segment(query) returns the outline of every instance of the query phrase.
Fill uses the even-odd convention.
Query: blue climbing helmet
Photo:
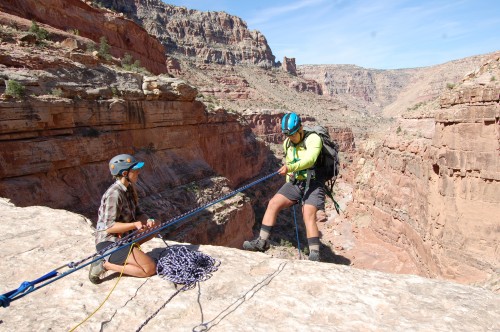
[[[141,168],[144,166],[144,162],[136,160],[132,155],[126,154],[121,154],[112,158],[109,163],[109,168],[112,175],[115,176],[121,175],[123,171],[128,171],[132,169],[136,170]]]
[[[287,113],[283,116],[281,125],[282,133],[288,136],[292,135],[298,131],[301,126],[301,120],[299,116],[295,113],[291,112],[292,113]]]

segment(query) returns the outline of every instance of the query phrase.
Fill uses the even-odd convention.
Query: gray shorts
[[[107,257],[103,258],[111,263],[118,265],[124,265],[129,253],[131,244],[128,245],[114,252],[110,255],[106,256]],[[113,242],[109,241],[105,241],[96,245],[96,249],[98,252],[112,244]],[[116,247],[112,249],[107,251],[106,250],[106,254],[108,252],[116,249]]]
[[[297,202],[301,201],[303,205],[304,204],[315,206],[319,210],[325,209],[325,191],[323,183],[315,180],[311,180],[307,191],[305,191],[306,181],[299,181],[294,184],[287,182],[279,189],[278,193],[284,196],[290,200]]]

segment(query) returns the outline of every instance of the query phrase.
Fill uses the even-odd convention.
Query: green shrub
[[[494,76],[492,76],[490,80],[492,82],[496,81],[496,77]]]
[[[47,39],[49,34],[48,31],[42,28],[34,21],[32,21],[32,24],[29,29],[29,32],[35,35],[38,42],[45,41],[43,40]]]
[[[130,54],[126,53],[121,61],[122,67],[126,70],[135,72],[139,73],[140,72],[146,72],[146,68],[141,67],[141,64],[139,60],[134,60],[134,59]]]
[[[455,84],[451,83],[447,83],[446,87],[451,90],[455,87]]]
[[[5,94],[13,97],[20,98],[24,95],[25,91],[25,87],[20,83],[14,80],[9,79],[6,83],[6,87]]]
[[[51,95],[59,97],[61,97],[63,93],[62,89],[58,88],[55,88],[51,90]]]
[[[74,35],[79,36],[80,34],[79,30],[77,29],[70,29],[66,32],[68,32]]]
[[[90,53],[96,50],[96,44],[92,42],[90,42],[86,44],[86,51]]]

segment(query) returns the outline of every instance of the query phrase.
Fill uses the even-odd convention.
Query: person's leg
[[[320,261],[320,245],[319,236],[320,236],[316,221],[317,221],[316,215],[318,210],[322,207],[324,207],[325,199],[325,194],[323,186],[321,182],[312,181],[309,189],[304,196],[304,203],[302,211],[304,221],[306,228],[307,237],[309,249],[309,260],[316,261]]]
[[[154,275],[156,272],[156,264],[149,256],[144,253],[138,248],[134,247],[128,258],[128,259],[124,269],[123,264],[116,264],[111,260],[104,263],[104,269],[119,272],[123,271],[124,274],[135,277],[148,277]]]
[[[272,227],[275,225],[277,217],[279,212],[285,208],[293,205],[295,202],[291,200],[281,193],[283,186],[281,190],[276,194],[273,197],[269,202],[262,221],[262,225],[259,234],[257,238],[251,241],[245,241],[243,244],[243,249],[247,250],[256,251],[265,251],[269,248],[269,244],[268,239],[270,235]]]
[[[276,224],[276,220],[279,213],[282,210],[293,205],[295,202],[284,196],[283,194],[277,193],[273,197],[269,202],[262,221],[262,225],[271,228]]]
[[[319,231],[316,222],[316,215],[317,209],[314,205],[304,204],[302,209],[303,217],[306,228],[306,232],[307,238],[318,237],[319,237]]]

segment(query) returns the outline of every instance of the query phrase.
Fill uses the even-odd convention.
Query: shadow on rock
[[[336,255],[330,247],[323,244],[321,244],[320,250],[321,258],[321,262],[338,264],[341,265],[347,265],[347,266],[351,265],[351,260],[341,255]]]

